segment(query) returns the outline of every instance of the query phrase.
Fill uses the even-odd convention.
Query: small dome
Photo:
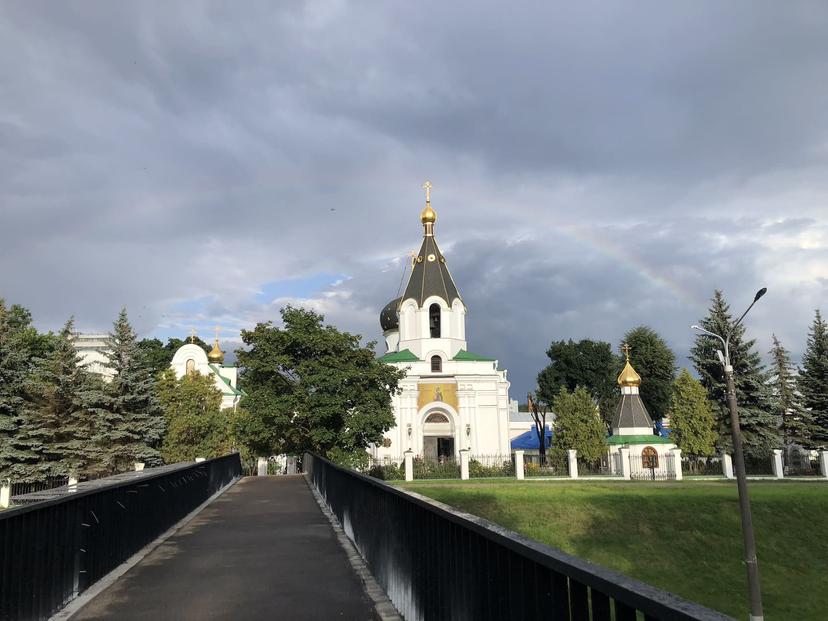
[[[431,207],[430,202],[427,202],[425,207],[421,213],[421,222],[424,224],[432,224],[436,222],[436,213]]]
[[[220,349],[218,339],[215,339],[213,348],[207,355],[209,362],[215,364],[222,364],[224,360],[224,352]]]
[[[401,298],[396,298],[388,303],[382,310],[380,314],[380,324],[383,331],[398,330],[399,326],[399,319],[398,310]]]
[[[631,365],[629,353],[630,348],[626,343],[623,347],[626,359],[626,364],[616,380],[620,387],[637,387],[641,385],[641,378]]]

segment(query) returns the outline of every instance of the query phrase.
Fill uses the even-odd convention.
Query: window
[[[429,307],[429,316],[430,338],[441,338],[441,310],[439,304],[434,303]]]
[[[645,447],[642,452],[642,467],[648,469],[654,469],[658,468],[658,454],[656,450],[652,447]]]
[[[195,373],[195,360],[193,359],[188,359],[186,362],[186,373],[187,375],[191,375]]]
[[[430,423],[434,423],[443,424],[449,423],[449,419],[445,414],[441,413],[432,413],[426,418],[425,422],[426,424]]]
[[[436,373],[442,372],[442,360],[439,355],[435,355],[431,357],[431,371]]]

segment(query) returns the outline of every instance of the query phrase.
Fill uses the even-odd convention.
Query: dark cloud
[[[31,307],[42,327],[56,328],[73,312],[84,329],[105,329],[124,303],[144,333],[179,333],[220,323],[231,331],[277,315],[282,302],[311,304],[347,329],[378,338],[377,313],[398,288],[402,257],[419,243],[420,183],[433,178],[440,239],[467,304],[470,348],[502,359],[518,395],[527,392],[551,339],[591,337],[617,341],[627,328],[646,322],[664,334],[682,357],[693,339],[686,326],[701,317],[714,287],[723,288],[737,308],[762,284],[771,291],[752,314],[750,327],[766,350],[772,330],[795,352],[801,351],[810,314],[827,298],[828,228],[825,221],[828,114],[828,8],[824,3],[706,2],[687,4],[600,2],[508,8],[501,3],[430,3],[366,5],[331,1],[320,3],[179,4],[6,2],[0,27],[0,295]],[[261,299],[267,283],[318,277],[344,273],[350,279],[312,291]]]

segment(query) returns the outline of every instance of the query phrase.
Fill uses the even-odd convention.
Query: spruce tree
[[[652,418],[656,420],[662,419],[668,412],[670,408],[676,371],[675,362],[675,355],[664,340],[653,330],[646,326],[640,326],[628,331],[624,337],[624,341],[630,348],[630,357],[632,365],[644,380],[640,388],[640,396]]]
[[[810,447],[813,433],[813,415],[802,406],[801,396],[798,391],[795,377],[793,373],[789,354],[774,333],[773,337],[773,346],[769,354],[771,358],[771,380],[772,400],[774,412],[781,420],[781,431],[783,446],[800,445],[804,447]]]
[[[716,441],[718,436],[714,428],[715,424],[713,409],[709,401],[707,392],[700,382],[694,379],[686,369],[683,369],[674,382],[671,400],[670,419],[671,438],[685,454],[696,456],[708,456],[714,454]]]
[[[745,326],[740,325],[733,329],[734,321],[721,291],[716,290],[707,317],[700,321],[701,327],[724,338],[731,331],[729,347],[745,453],[756,458],[764,457],[781,443],[779,436],[779,420],[773,413],[770,392],[767,385],[767,374],[762,366],[759,354],[755,350],[755,340],[745,340]],[[720,449],[731,450],[730,419],[726,399],[726,388],[723,369],[716,353],[722,346],[718,339],[699,333],[691,350],[691,358],[711,401],[716,409],[717,427]]]
[[[802,405],[809,411],[814,427],[811,446],[828,447],[828,325],[818,309],[809,332],[802,366],[799,370],[797,385],[802,396]]]
[[[152,370],[146,363],[124,307],[115,322],[108,341],[107,366],[115,373],[107,388],[109,399],[109,414],[99,427],[96,437],[97,445],[105,450],[105,464],[113,471],[123,471],[131,469],[133,462],[142,462],[149,466],[161,465],[162,461],[159,449],[164,430],[163,412],[155,392],[155,381],[152,375]]]

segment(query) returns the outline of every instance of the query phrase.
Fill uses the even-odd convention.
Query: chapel
[[[233,365],[224,365],[225,356],[219,345],[218,328],[212,349],[209,353],[193,342],[194,337],[176,351],[171,362],[170,367],[175,370],[176,377],[180,378],[185,374],[197,373],[213,377],[216,387],[222,394],[221,409],[231,408],[235,409],[244,393],[238,386],[238,368]]]
[[[397,458],[408,451],[427,459],[456,459],[460,450],[470,450],[472,455],[509,455],[509,384],[506,370],[499,368],[496,359],[470,352],[467,346],[465,324],[467,308],[451,275],[446,258],[440,250],[434,234],[437,217],[431,205],[431,183],[425,182],[426,204],[420,215],[424,235],[419,252],[412,258],[410,274],[403,294],[389,302],[380,312],[380,322],[388,352],[379,359],[407,372],[400,385],[400,392],[392,397],[396,425],[385,434],[384,442],[371,448],[374,459]]]

